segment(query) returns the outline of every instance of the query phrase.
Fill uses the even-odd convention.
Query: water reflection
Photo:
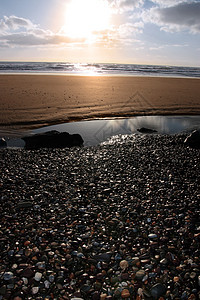
[[[56,130],[60,132],[66,131],[71,134],[78,133],[82,136],[85,146],[89,146],[96,145],[102,142],[107,140],[109,137],[121,134],[123,135],[128,134],[136,133],[140,134],[137,130],[143,127],[155,130],[161,134],[173,134],[183,132],[190,132],[195,129],[200,129],[200,116],[141,116],[127,119],[123,119],[97,120],[87,121],[68,123],[45,127],[28,132],[25,133],[13,131],[8,133],[8,131],[0,132],[0,137],[6,137],[7,143],[9,147],[24,147],[24,142],[20,138],[21,136],[39,133],[44,132],[51,130]]]
[[[173,134],[182,132],[187,131],[191,131],[195,129],[200,129],[200,116],[141,116],[127,119],[98,120],[77,122],[72,123],[68,123],[52,126],[47,127],[39,129],[33,131],[33,133],[37,133],[42,132],[49,130],[66,131],[71,134],[78,133],[83,137],[84,143],[87,146],[96,145],[104,141],[108,138],[114,135],[122,134],[129,134],[139,132],[136,130],[142,127],[153,129],[162,134]]]

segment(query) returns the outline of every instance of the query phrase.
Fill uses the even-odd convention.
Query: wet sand
[[[0,75],[0,127],[16,129],[30,129],[36,127],[79,120],[100,118],[107,117],[124,117],[138,115],[169,115],[200,114],[200,83],[199,79],[187,78],[137,77],[101,76],[103,77],[56,75]]]

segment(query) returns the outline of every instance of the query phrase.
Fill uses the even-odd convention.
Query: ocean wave
[[[149,76],[164,76],[187,77],[193,77],[200,78],[200,68],[198,67],[165,66],[149,65],[125,64],[113,64],[85,63],[45,62],[0,62],[0,73],[50,73],[83,74],[104,75],[108,74],[119,75],[126,75]]]

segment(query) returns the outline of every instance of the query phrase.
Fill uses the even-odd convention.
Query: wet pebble
[[[152,286],[150,293],[151,291],[151,296],[155,299],[157,299],[163,295],[164,295],[166,291],[166,287],[162,284],[160,283],[155,284],[153,287]]]
[[[0,231],[0,274],[1,278],[0,295],[4,299],[13,299],[31,297],[35,299],[90,299],[94,300],[105,299],[175,299],[187,300],[198,299],[200,282],[199,257],[199,246],[200,228],[198,224],[200,214],[198,200],[200,196],[199,187],[200,161],[199,150],[182,146],[184,135],[164,136],[129,135],[131,136],[119,136],[97,147],[73,149],[46,149],[27,151],[23,149],[0,149],[3,156],[0,183],[1,202],[0,211],[1,218]]]

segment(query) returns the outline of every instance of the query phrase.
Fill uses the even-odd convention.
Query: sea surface
[[[0,62],[0,73],[6,74],[13,73],[35,73],[60,74],[83,75],[115,75],[156,76],[179,77],[189,77],[200,78],[200,67],[190,67],[172,66],[150,65],[127,64],[95,63],[77,63],[55,62]]]

